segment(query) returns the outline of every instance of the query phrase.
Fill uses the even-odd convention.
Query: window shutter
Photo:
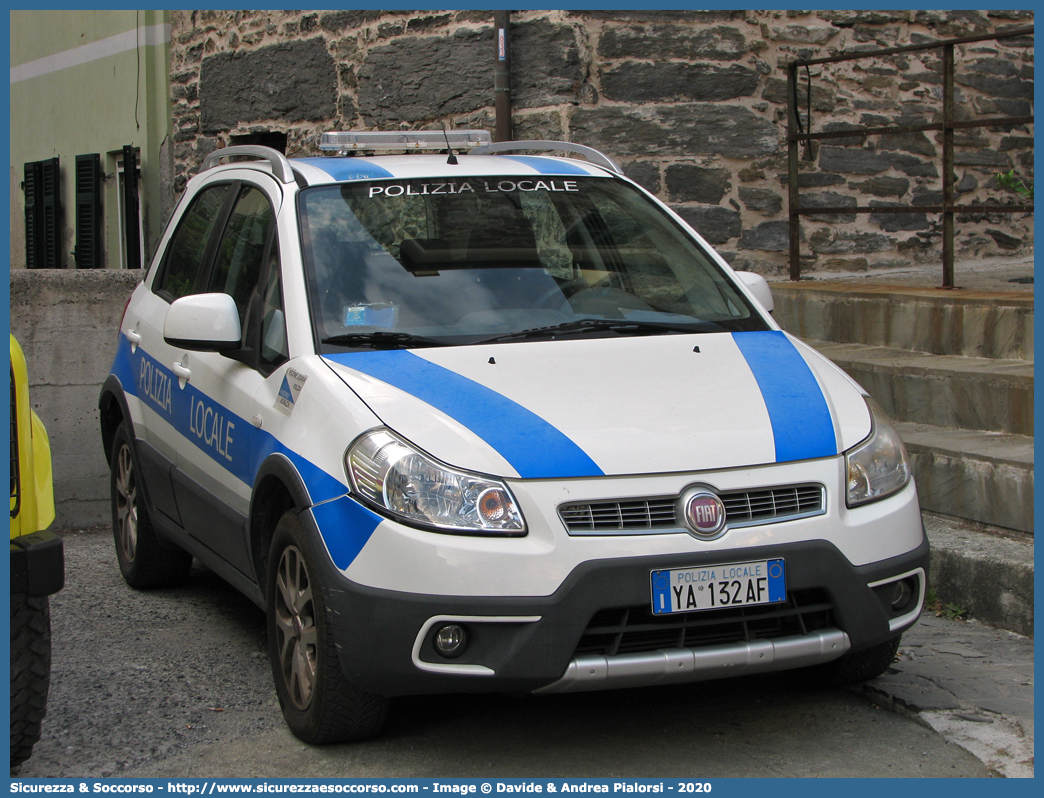
[[[42,164],[38,162],[24,163],[24,198],[26,262],[26,268],[41,268],[43,247],[42,204],[40,195],[42,180]]]
[[[76,185],[76,229],[75,261],[77,268],[99,268],[103,267],[101,245],[101,179],[100,154],[92,154],[76,155]]]
[[[53,158],[42,161],[42,186],[41,197],[42,201],[43,235],[44,243],[42,268],[62,268],[60,235],[61,229],[60,180],[59,159]]]
[[[26,268],[61,268],[61,241],[60,166],[58,157],[24,164],[25,227],[26,235]]]

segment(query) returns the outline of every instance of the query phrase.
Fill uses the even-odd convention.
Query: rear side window
[[[229,184],[212,186],[198,194],[181,220],[169,244],[163,271],[155,290],[174,300],[192,293],[205,265],[206,250],[213,231],[221,216],[221,211],[229,190]]]
[[[230,215],[216,252],[214,265],[207,288],[207,292],[222,292],[234,297],[239,311],[241,323],[245,324],[246,313],[250,297],[258,283],[274,216],[272,208],[265,194],[256,187],[243,186]]]

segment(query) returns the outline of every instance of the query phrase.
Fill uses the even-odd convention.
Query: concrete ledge
[[[144,270],[21,270],[10,272],[11,332],[19,339],[26,356],[29,370],[31,403],[48,430],[51,442],[56,512],[55,528],[92,525],[109,522],[108,469],[102,450],[97,408],[99,388],[108,374],[114,357],[120,320],[129,295],[144,276]]]
[[[815,348],[842,368],[868,391],[894,420],[971,430],[984,430],[1032,436],[1034,386],[1032,361],[1000,360],[914,353],[892,348],[809,341]]]
[[[775,304],[774,316],[784,329],[802,338],[883,346],[935,354],[1004,359],[1033,359],[1033,291],[1009,292],[943,291],[938,288],[817,282],[773,282],[771,286]]]
[[[974,618],[989,624],[1032,637],[1034,633],[1034,570],[1032,537],[1015,533],[1006,534],[1001,530],[929,513],[923,513],[925,528],[932,548],[929,585],[944,602],[956,604],[968,610]]]
[[[1032,534],[1034,514],[1034,463],[1033,438],[1023,436],[940,428],[920,424],[898,423],[897,427],[911,455],[922,509]]]

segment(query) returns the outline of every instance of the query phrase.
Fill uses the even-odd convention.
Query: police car
[[[840,682],[874,677],[893,660],[901,634],[920,614],[929,557],[907,454],[893,426],[857,383],[773,322],[771,294],[762,277],[733,271],[695,231],[598,151],[565,142],[492,142],[484,131],[324,134],[321,147],[337,154],[290,160],[270,148],[239,146],[213,152],[188,184],[146,276],[125,307],[113,368],[99,397],[102,437],[109,462],[116,555],[124,578],[134,588],[177,584],[197,558],[266,610],[275,685],[286,721],[298,738],[315,743],[365,738],[380,730],[392,696],[477,691],[551,693],[683,682],[799,667],[818,667]]]

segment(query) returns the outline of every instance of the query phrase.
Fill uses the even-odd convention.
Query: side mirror
[[[170,345],[194,351],[228,351],[240,348],[242,335],[238,309],[233,298],[225,293],[192,294],[175,300],[168,310],[163,329],[164,340]]]
[[[747,287],[762,306],[771,314],[774,309],[774,302],[772,294],[768,284],[763,276],[754,272],[744,271],[735,272],[746,287]]]

